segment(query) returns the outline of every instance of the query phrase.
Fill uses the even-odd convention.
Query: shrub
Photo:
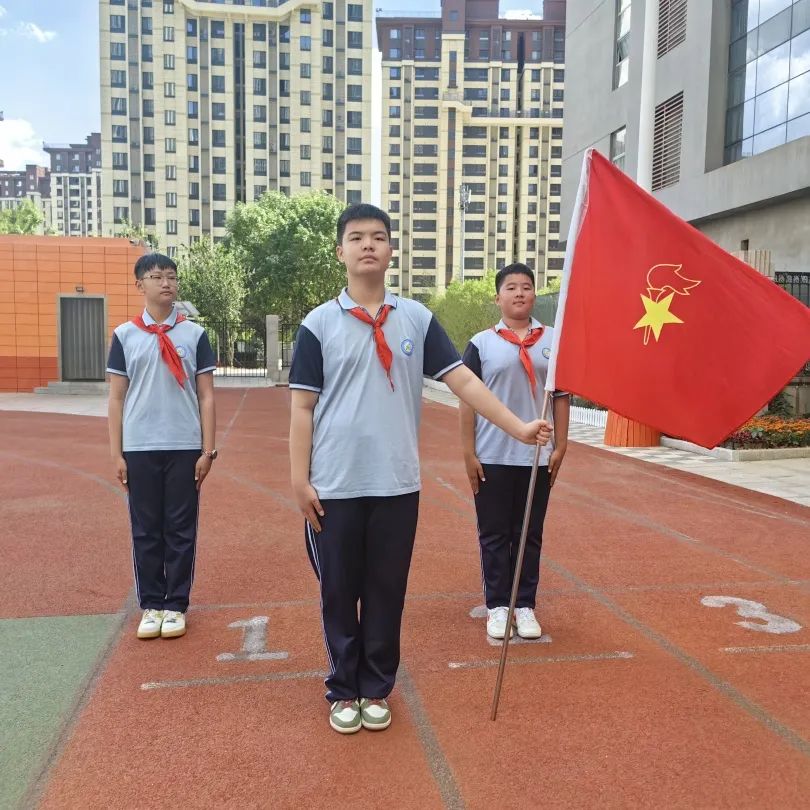
[[[784,419],[778,416],[770,415],[753,418],[727,438],[721,446],[736,449],[786,448],[793,447],[810,447],[810,419]]]

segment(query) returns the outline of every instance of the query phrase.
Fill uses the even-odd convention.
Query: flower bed
[[[720,446],[733,449],[753,449],[776,448],[810,447],[810,419],[787,419],[783,417],[771,415],[764,415],[750,420],[726,439]]]

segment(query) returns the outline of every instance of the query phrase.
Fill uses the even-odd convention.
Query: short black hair
[[[528,277],[532,282],[533,287],[535,284],[535,277],[533,271],[526,265],[522,263],[514,263],[501,268],[497,273],[495,279],[496,293],[498,293],[507,276],[515,274],[524,275]]]
[[[177,273],[177,265],[171,258],[163,254],[152,252],[141,256],[136,262],[134,268],[134,273],[136,280],[140,280],[149,272],[156,268],[163,270],[171,270]]]
[[[384,224],[389,240],[391,237],[391,222],[389,216],[381,209],[371,204],[365,203],[358,203],[349,206],[342,212],[337,221],[337,243],[341,244],[346,227],[350,222],[360,220],[379,220]]]

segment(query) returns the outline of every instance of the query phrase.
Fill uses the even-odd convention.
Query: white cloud
[[[519,20],[542,19],[542,16],[531,10],[526,9],[524,10],[512,10],[506,11],[502,18],[504,19]]]
[[[7,13],[5,8],[2,6],[0,6],[0,18],[1,18]]]
[[[8,119],[0,122],[0,158],[4,163],[3,170],[19,170],[24,169],[26,164],[33,163],[41,165],[51,165],[48,156],[42,150],[42,138],[38,136],[30,122],[23,119]]]
[[[44,30],[32,22],[20,22],[14,30],[14,33],[24,37],[33,39],[42,44],[46,43],[54,39],[57,35],[56,31]]]

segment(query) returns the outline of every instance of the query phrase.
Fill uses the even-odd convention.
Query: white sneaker
[[[164,617],[164,610],[148,609],[144,612],[137,630],[137,638],[142,639],[148,639],[160,637],[161,633],[162,624]]]
[[[508,612],[508,607],[504,606],[500,606],[492,609],[488,609],[487,628],[487,635],[493,638],[502,639],[505,637]],[[509,631],[511,639],[513,632],[510,626]]]
[[[533,609],[528,607],[515,608],[515,620],[517,627],[517,633],[521,638],[530,639],[537,639],[541,637],[542,633],[542,629],[535,616]]]
[[[160,634],[164,638],[172,638],[179,637],[185,634],[186,630],[186,625],[185,616],[182,612],[166,610],[164,616]]]

